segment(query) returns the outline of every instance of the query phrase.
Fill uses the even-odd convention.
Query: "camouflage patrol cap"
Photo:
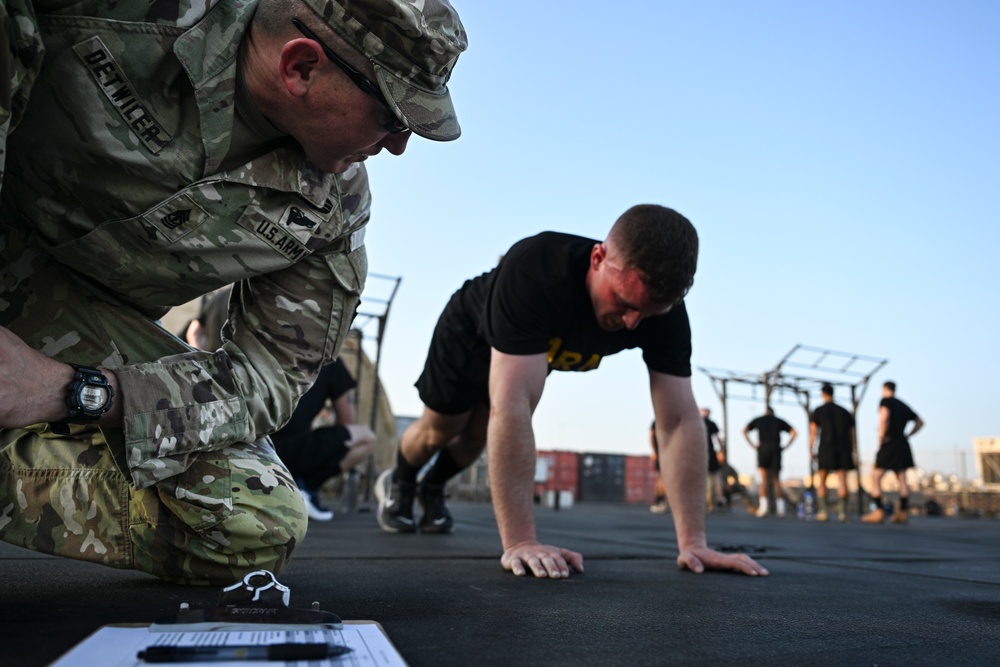
[[[453,67],[458,57],[467,46],[466,34],[459,17],[447,0],[304,0],[336,33],[369,58],[374,66],[378,84],[394,112],[415,133],[425,138],[442,141],[456,140],[461,133],[447,85]]]

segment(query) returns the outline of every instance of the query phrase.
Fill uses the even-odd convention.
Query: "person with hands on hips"
[[[925,426],[923,420],[905,403],[895,397],[896,385],[894,381],[886,381],[883,385],[879,413],[878,439],[879,447],[872,473],[871,496],[872,510],[862,517],[864,523],[880,523],[888,516],[890,523],[907,523],[909,511],[909,490],[906,480],[906,470],[915,465],[909,439]],[[894,512],[891,503],[887,502],[883,506],[881,484],[882,478],[886,471],[894,472],[897,478],[899,494],[899,508]],[[913,425],[908,434],[905,427],[912,421]]]
[[[761,518],[768,514],[768,493],[772,488],[776,502],[776,512],[779,517],[784,517],[786,513],[786,505],[780,478],[782,451],[791,446],[797,436],[797,431],[785,421],[775,416],[773,409],[768,405],[765,409],[765,414],[757,417],[747,424],[742,432],[747,442],[757,451],[758,465],[761,480],[758,509],[756,515]],[[781,432],[789,433],[787,444],[781,445]],[[758,442],[756,445],[749,435],[751,431],[757,431]]]
[[[424,369],[416,384],[425,407],[421,416],[403,433],[395,467],[382,473],[376,485],[379,527],[391,533],[449,533],[455,524],[445,502],[445,483],[487,451],[492,498],[503,547],[501,565],[514,574],[559,579],[584,570],[582,553],[539,541],[534,521],[533,484],[536,456],[532,420],[549,372],[596,370],[603,358],[629,348],[641,348],[648,369],[663,479],[676,526],[679,565],[698,573],[710,569],[735,570],[750,575],[766,575],[768,571],[744,554],[722,554],[706,547],[704,485],[707,466],[704,425],[691,390],[690,329],[683,298],[693,282],[698,252],[698,235],[690,222],[676,211],[657,205],[638,205],[620,216],[604,241],[548,231],[515,243],[492,271],[468,281],[450,299],[435,328]],[[418,522],[413,514],[414,500],[424,511]],[[434,458],[422,479],[417,473]]]

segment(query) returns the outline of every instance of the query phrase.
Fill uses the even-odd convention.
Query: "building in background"
[[[984,488],[994,491],[1000,491],[1000,437],[974,438],[974,453],[977,472]]]

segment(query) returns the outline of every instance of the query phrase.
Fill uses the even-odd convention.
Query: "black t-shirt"
[[[783,420],[773,415],[766,414],[753,419],[746,428],[750,431],[758,431],[759,444],[762,446],[780,446],[780,437],[782,432],[790,432],[793,428]]]
[[[323,408],[327,399],[335,401],[347,392],[357,386],[355,381],[341,359],[337,359],[322,367],[315,383],[300,399],[289,422],[270,437],[277,443],[293,439],[311,432],[312,422]]]
[[[715,422],[706,417],[703,418],[705,425],[707,437],[708,467],[708,472],[714,472],[721,469],[713,442],[713,436],[721,432]]]
[[[850,429],[855,425],[854,417],[843,407],[831,402],[822,405],[814,410],[809,421],[816,424],[820,430],[820,445],[850,446],[852,442]]]
[[[709,454],[712,455],[715,450],[713,442],[713,436],[721,432],[715,422],[706,417],[703,418],[705,424]]]
[[[904,431],[907,423],[916,420],[918,416],[907,404],[894,397],[889,397],[881,399],[880,406],[888,408],[889,416],[885,436],[886,439],[905,439]]]
[[[666,314],[645,319],[633,330],[605,331],[599,327],[585,281],[595,240],[556,232],[545,232],[519,241],[511,248],[494,270],[466,282],[449,304],[453,316],[462,316],[483,343],[481,353],[492,347],[506,354],[521,355],[548,353],[550,371],[589,371],[598,367],[603,357],[626,349],[641,348],[646,365],[656,372],[683,377],[691,376],[691,342],[690,327],[683,301]]]

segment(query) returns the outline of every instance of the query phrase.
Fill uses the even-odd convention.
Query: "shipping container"
[[[577,499],[579,495],[578,490],[579,454],[575,452],[563,451],[539,451],[537,455],[539,464],[536,470],[536,497],[544,498],[546,492],[553,491],[568,492],[572,494],[573,499]]]
[[[628,455],[625,462],[625,499],[627,503],[652,505],[656,499],[656,483],[660,476],[650,456]]]
[[[655,502],[656,484],[659,474],[649,456],[582,453],[563,451],[539,451],[537,455],[539,463],[536,473],[535,495],[540,503],[549,506],[551,495],[546,495],[553,491],[571,492],[573,499],[585,501],[620,502],[639,504],[651,504]]]
[[[623,502],[625,498],[625,456],[621,455],[584,453],[579,455],[579,491],[578,500],[583,501]]]

